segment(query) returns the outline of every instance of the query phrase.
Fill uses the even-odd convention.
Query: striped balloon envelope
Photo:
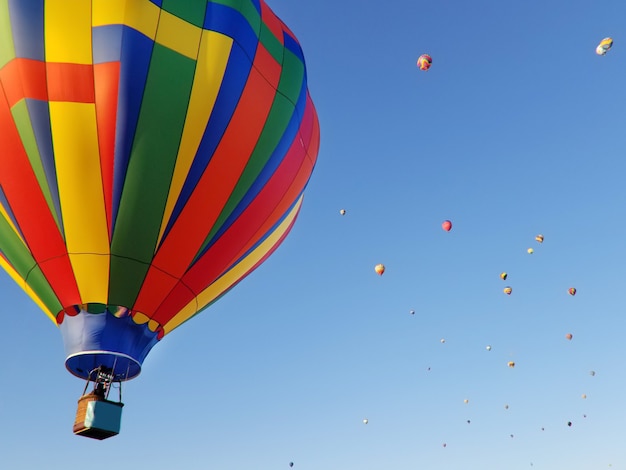
[[[319,148],[319,122],[307,89],[305,64],[299,42],[262,0],[0,0],[0,249],[0,264],[61,329],[67,354],[66,368],[77,377],[87,378],[96,366],[112,368],[116,381],[136,377],[148,352],[160,339],[218,299],[267,258],[288,234],[299,212]]]

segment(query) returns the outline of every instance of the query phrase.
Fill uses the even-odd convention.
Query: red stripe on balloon
[[[112,209],[114,166],[114,158],[116,127],[120,66],[120,62],[108,62],[94,65],[95,98],[100,156],[106,215],[110,241],[112,228]]]
[[[12,107],[21,100],[25,98],[30,98],[45,101],[47,101],[46,66],[44,62],[37,61],[29,59],[13,59],[0,70],[0,80],[5,91],[9,107]]]
[[[19,136],[5,93],[0,93],[0,127],[2,134],[0,141],[0,154],[3,160],[0,184],[7,198],[11,203],[11,210],[34,258],[60,301],[64,305],[80,303],[80,297],[64,241],[44,197]]]
[[[262,21],[268,28],[276,37],[281,44],[283,44],[283,27],[282,23],[265,2],[261,2],[261,13]]]
[[[172,228],[158,250],[133,308],[148,315],[156,310],[169,291],[188,268],[215,222],[237,183],[256,145],[264,126],[276,92],[275,88],[253,67],[236,109],[226,130],[203,175]],[[172,277],[164,277],[155,270],[161,269]]]
[[[46,62],[47,77],[49,101],[56,101],[82,103],[95,103],[94,82],[94,74],[93,65],[87,64],[78,64]]]

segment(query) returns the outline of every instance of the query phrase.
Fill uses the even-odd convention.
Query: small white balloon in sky
[[[487,351],[491,351],[492,348],[491,345],[487,345],[486,348]]]
[[[368,419],[366,418],[367,419],[363,419],[363,424],[368,424]]]

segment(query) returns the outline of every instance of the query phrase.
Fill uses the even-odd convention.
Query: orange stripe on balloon
[[[48,89],[49,101],[53,101],[83,103],[94,103],[95,99],[94,92],[94,76],[93,65],[89,64],[46,63]]]
[[[25,98],[31,98],[47,102],[46,67],[44,62],[28,59],[15,59],[11,61],[0,70],[0,81],[2,82],[7,98],[10,107],[13,107],[16,103]]]
[[[111,240],[113,187],[114,173],[114,158],[116,127],[117,108],[120,67],[120,62],[108,62],[94,65],[95,96],[98,133],[98,142],[100,154],[101,168],[105,207],[109,237]]]
[[[5,93],[0,93],[0,127],[2,134],[0,141],[0,154],[3,160],[3,170],[0,174],[0,185],[11,203],[12,212],[34,258],[62,304],[67,305],[67,302],[79,303],[80,298],[67,253],[65,244],[53,217],[33,171],[13,119]]]
[[[209,163],[205,172],[184,208],[156,254],[133,309],[145,312],[154,312],[168,292],[163,285],[164,279],[152,271],[159,269],[171,275],[170,289],[188,268],[215,222],[237,183],[253,151],[264,126],[275,95],[276,91],[256,69],[252,68],[248,81],[230,123]]]

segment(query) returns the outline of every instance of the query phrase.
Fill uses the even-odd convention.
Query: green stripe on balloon
[[[111,281],[110,292],[117,292],[116,298],[110,298],[109,303],[132,308],[154,254],[183,129],[195,70],[196,62],[155,43],[138,123],[121,199],[112,241],[112,253],[118,256],[111,262]]]
[[[203,26],[206,9],[207,0],[164,0],[162,4],[162,9],[186,21],[199,27]]]
[[[2,241],[2,247],[4,255],[17,273],[37,295],[48,309],[53,313],[59,312],[62,307],[55,293],[37,265],[29,249],[4,218],[0,217],[0,238]]]
[[[305,74],[305,70],[304,65],[297,56],[287,49],[285,49],[284,59],[282,64],[283,68],[280,81],[278,87],[278,92],[282,94],[295,105],[297,103],[301,93]]]
[[[0,48],[0,68],[4,67],[9,62],[15,57],[15,48],[12,33],[12,28],[10,20],[9,7],[8,0],[0,0],[0,44],[3,44]]]
[[[262,23],[259,38],[260,43],[265,47],[277,63],[281,63],[283,61],[284,47],[282,43],[273,33],[267,26],[265,23]]]

